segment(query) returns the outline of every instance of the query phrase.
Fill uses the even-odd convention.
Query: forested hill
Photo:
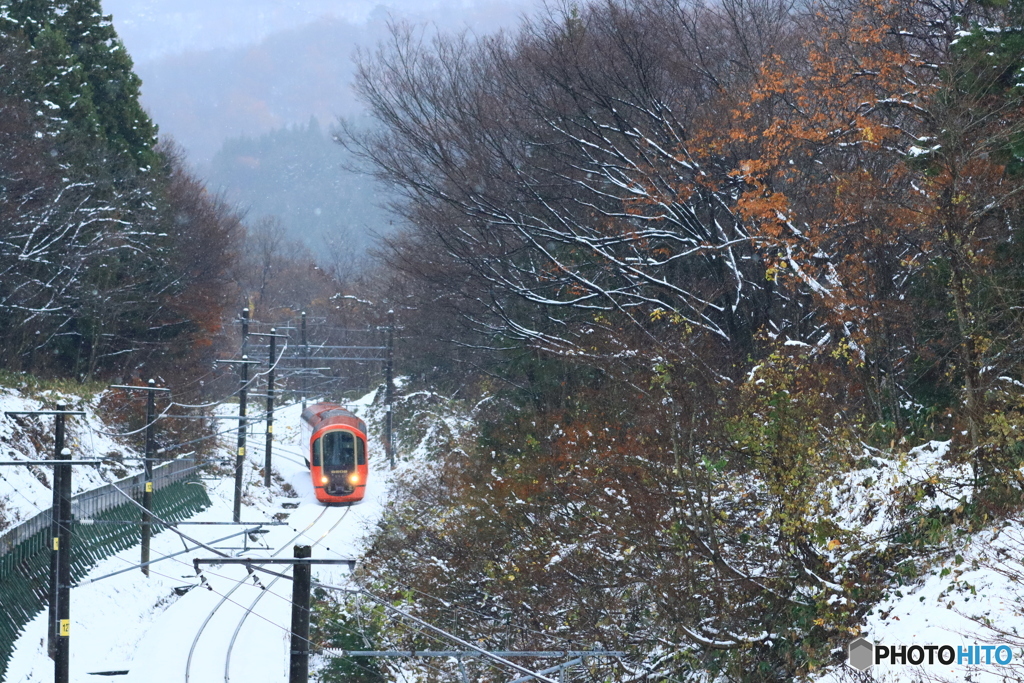
[[[373,242],[373,236],[393,233],[392,218],[385,210],[386,198],[370,176],[351,170],[357,161],[332,139],[330,131],[323,129],[317,119],[311,118],[308,124],[279,129],[257,137],[240,137],[227,140],[209,164],[208,186],[245,211],[249,223],[268,217],[276,218],[290,241],[312,248],[323,266],[351,265],[350,258],[364,263],[366,250]]]
[[[999,604],[963,572],[982,568],[982,554],[1006,560],[987,576],[1022,577],[1018,547],[993,537],[1021,529],[1024,410],[1024,3],[855,0],[804,3],[613,0],[549,7],[516,32],[485,38],[441,36],[399,24],[383,48],[362,60],[356,86],[380,128],[352,133],[350,141],[400,197],[407,230],[388,245],[388,292],[404,343],[398,362],[418,387],[456,396],[471,424],[454,433],[436,405],[409,407],[408,424],[441,440],[436,466],[408,483],[377,536],[368,571],[386,583],[405,582],[409,592],[393,594],[423,617],[459,629],[496,649],[557,650],[585,643],[630,651],[628,662],[601,670],[620,681],[786,681],[845,670],[845,647],[857,633],[928,645],[922,631],[879,630],[895,599],[932,571],[949,579],[920,598],[938,628],[969,616],[977,642],[1020,646],[1021,594]],[[894,672],[894,679],[967,680],[967,669]],[[386,643],[392,649],[429,649],[429,641],[409,631]]]
[[[132,62],[97,0],[1,0],[0,5],[0,343],[0,368],[80,379],[188,375],[208,361],[210,336],[219,328],[230,292],[227,273],[240,231],[238,217],[208,196],[200,183],[183,171],[174,150],[157,146],[156,127],[138,104],[140,82],[132,69]]]

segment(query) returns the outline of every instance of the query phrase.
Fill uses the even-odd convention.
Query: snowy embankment
[[[980,532],[955,537],[942,546],[916,579],[894,580],[883,599],[872,607],[859,634],[850,634],[851,641],[860,636],[891,648],[948,645],[957,653],[973,646],[1010,646],[1013,656],[1009,666],[997,665],[990,649],[990,664],[955,660],[944,666],[934,652],[931,665],[926,651],[921,665],[882,662],[867,669],[873,681],[971,681],[982,683],[1024,680],[1024,519],[1012,518],[997,521]],[[848,474],[846,485],[835,490],[837,509],[842,511],[841,526],[858,531],[877,551],[889,544],[907,487],[928,483],[931,507],[950,511],[970,501],[973,473],[969,465],[948,463],[949,442],[931,442],[894,461],[875,457],[875,466]],[[867,680],[845,664],[826,672],[819,680],[831,682]],[[841,548],[830,554],[835,566],[849,559]]]
[[[153,538],[152,558],[169,558],[153,564],[148,579],[137,568],[106,578],[102,577],[139,563],[138,545],[100,562],[71,594],[71,682],[97,681],[95,673],[120,672],[113,680],[153,683],[164,681],[287,681],[292,582],[257,573],[258,583],[241,566],[203,565],[202,577],[195,574],[192,559],[215,556],[168,529]],[[184,534],[235,555],[292,557],[294,544],[313,545],[313,558],[357,558],[365,537],[381,514],[390,472],[375,439],[371,436],[371,472],[364,501],[351,507],[324,507],[315,500],[299,442],[299,405],[284,408],[275,416],[274,484],[269,491],[262,484],[264,422],[254,421],[251,426],[242,513],[243,527],[216,524],[182,524],[179,528]],[[17,644],[5,680],[9,683],[52,680],[53,666],[45,647],[45,613],[32,620]],[[227,476],[203,480],[213,505],[189,522],[228,522],[232,519],[233,477]],[[329,583],[345,583],[347,570],[340,566],[313,566],[314,579]],[[371,396],[351,408],[365,416]],[[226,460],[233,451],[233,436],[223,444]],[[239,625],[242,617],[250,607],[253,612]]]
[[[87,400],[73,395],[51,391],[40,392],[36,398],[27,398],[10,388],[0,388],[0,442],[3,446],[0,456],[3,460],[30,460],[49,459],[53,457],[54,416],[5,416],[7,412],[53,410],[58,401],[66,401],[68,410],[83,410],[87,415],[66,417],[66,447],[71,450],[73,459],[111,458],[120,464],[97,468],[89,466],[75,467],[71,486],[74,495],[140,472],[143,466],[137,454],[117,441],[110,428],[97,415],[98,398]],[[0,512],[4,521],[0,528],[1,532],[49,508],[52,501],[53,468],[48,466],[26,466],[22,467],[0,467]]]

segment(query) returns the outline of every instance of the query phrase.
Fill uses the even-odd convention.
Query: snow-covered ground
[[[73,474],[72,487],[75,494],[98,487],[121,478],[141,472],[141,461],[130,459],[138,455],[117,441],[107,426],[96,415],[97,399],[86,401],[77,397],[49,391],[43,392],[36,398],[27,398],[12,389],[0,387],[0,439],[4,460],[31,460],[52,458],[52,436],[54,429],[54,418],[50,416],[35,417],[31,416],[9,417],[2,413],[47,410],[52,410],[57,400],[63,399],[68,402],[68,410],[84,410],[87,415],[66,417],[66,444],[75,459],[92,459],[104,457],[128,458],[121,467],[77,467]],[[52,501],[52,466],[0,467],[0,497],[7,523],[0,532],[49,508]]]
[[[213,557],[211,551],[200,548],[154,564],[149,579],[136,569],[106,579],[101,577],[138,563],[140,549],[136,546],[100,562],[71,594],[71,682],[95,682],[99,672],[128,671],[111,680],[138,682],[287,681],[292,582],[260,574],[261,590],[240,566],[203,565],[203,582],[195,574],[191,559]],[[194,539],[247,556],[291,557],[293,544],[313,545],[313,558],[355,558],[359,553],[366,534],[381,514],[390,472],[379,448],[370,447],[371,474],[363,502],[350,507],[326,507],[316,502],[299,443],[299,406],[291,406],[275,416],[274,470],[292,487],[291,498],[280,484],[264,490],[259,472],[264,454],[261,423],[256,423],[250,444],[242,522],[270,522],[283,517],[285,525],[267,526],[254,543],[247,535],[216,541],[241,529],[233,526],[181,525],[180,530]],[[45,613],[34,618],[16,645],[5,680],[10,683],[53,680],[53,663],[45,653]],[[213,506],[189,521],[231,521],[234,479],[228,478],[205,481]],[[168,529],[152,539],[153,559],[195,547]],[[313,566],[314,579],[332,583],[344,583],[347,570],[342,566]],[[255,608],[240,627],[240,618],[256,600]],[[229,659],[228,649],[237,627],[240,631]],[[224,596],[228,596],[203,629],[205,621]],[[175,588],[196,586],[182,595],[176,595]],[[353,409],[366,410],[369,396]]]
[[[191,560],[214,555],[201,547],[154,564],[147,579],[137,568],[108,578],[103,577],[140,561],[137,545],[99,563],[72,593],[71,682],[110,680],[138,682],[287,681],[291,582],[259,574],[259,587],[242,567],[204,565],[202,579],[196,576]],[[1011,645],[1014,659],[1009,667],[949,665],[875,665],[868,672],[875,681],[933,680],[990,682],[1024,680],[1024,522],[1009,519],[963,540],[960,547],[914,583],[893,589],[865,620],[862,636],[886,645]],[[324,507],[315,501],[299,441],[299,406],[283,408],[276,416],[275,471],[281,478],[269,492],[262,487],[263,423],[253,422],[242,521],[269,523],[281,518],[284,522],[251,539],[232,526],[181,525],[183,533],[236,554],[291,556],[293,544],[313,544],[315,558],[358,558],[366,537],[382,513],[391,475],[380,448],[371,448],[371,476],[363,503],[350,507]],[[877,459],[874,467],[851,474],[849,484],[833,491],[842,526],[884,538],[893,504],[886,494],[908,482],[962,478],[961,466],[944,464],[945,443],[935,442],[914,450],[906,461]],[[45,614],[40,614],[26,627],[9,664],[5,683],[52,681],[53,664],[45,652]],[[16,467],[0,483],[9,511],[26,518],[46,507],[51,493],[33,474]],[[78,419],[68,442],[84,457],[118,451],[131,454],[103,432],[103,424],[92,416]],[[213,506],[189,521],[230,521],[234,480],[228,476],[205,481]],[[8,457],[35,457],[29,426],[0,420]],[[152,557],[163,557],[195,546],[169,530],[153,538]],[[82,468],[75,490],[91,488],[112,480],[112,472]],[[326,583],[345,583],[347,568],[314,566],[314,577]],[[0,409],[31,410],[42,406],[2,390]],[[833,683],[866,679],[842,664],[819,679]],[[947,509],[958,505],[957,497],[943,494],[941,485],[934,504]],[[438,437],[430,431],[409,460],[423,463],[423,444]],[[353,408],[365,415],[370,409],[369,396]],[[886,486],[864,487],[861,482],[868,476]],[[223,446],[229,460],[234,440],[231,436]],[[127,671],[108,680],[93,674]],[[841,562],[842,549],[836,549],[831,560]],[[255,600],[252,613],[238,625]],[[180,596],[174,590],[193,587]]]
[[[1024,536],[1024,525],[1018,520],[1010,520],[974,535],[950,558],[933,566],[919,582],[892,591],[887,598],[874,607],[865,624],[863,635],[875,643],[893,647],[907,646],[950,645],[957,651],[968,646],[1009,645],[1013,658],[1008,666],[997,665],[990,650],[991,663],[971,666],[967,661],[944,665],[937,661],[930,665],[880,664],[868,669],[873,678],[880,681],[968,681],[983,683],[1024,680]],[[819,679],[826,682],[852,680],[851,671],[844,665]]]
[[[1024,520],[1004,519],[981,531],[948,542],[946,549],[930,564],[921,566],[922,576],[890,588],[887,596],[870,610],[859,635],[890,648],[949,645],[956,654],[964,647],[965,659],[944,666],[933,652],[933,662],[918,665],[881,663],[867,670],[875,681],[967,681],[985,683],[1024,681]],[[974,479],[969,465],[946,462],[950,443],[934,441],[914,449],[901,458],[874,457],[874,466],[851,472],[833,492],[840,525],[874,541],[875,550],[885,549],[901,507],[900,491],[928,481],[934,485],[930,506],[945,510],[953,510],[971,499],[971,489],[963,485]],[[1009,645],[1013,654],[1009,666],[1000,666],[994,660],[994,651],[989,650],[989,663],[968,662],[967,647]],[[844,664],[821,676],[820,681],[864,680]],[[846,560],[842,547],[829,554],[833,565],[839,567]],[[864,485],[865,479],[875,482],[870,486]]]

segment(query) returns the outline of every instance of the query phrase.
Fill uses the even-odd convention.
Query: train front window
[[[350,432],[344,431],[332,431],[327,433],[318,440],[315,446],[315,454],[321,456],[322,467],[329,470],[353,469],[357,458],[357,450],[362,451],[360,439]]]

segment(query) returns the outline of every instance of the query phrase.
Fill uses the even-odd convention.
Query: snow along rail
[[[222,606],[229,600],[231,595],[249,580],[251,574],[239,580],[226,592],[222,596],[206,617],[196,633],[191,645],[185,667],[185,682],[190,683],[191,677],[191,669],[197,647],[207,626]],[[325,507],[303,530],[299,532],[286,543],[279,547],[270,557],[275,556],[287,548],[316,524],[329,509]],[[225,660],[230,661],[230,647]],[[227,669],[227,662],[224,669]],[[201,578],[205,584],[205,579]]]
[[[247,618],[251,614],[258,603],[282,577],[276,575],[269,583],[256,597],[242,615],[233,634],[227,649],[224,674],[224,683],[230,683],[230,666],[232,654],[236,640]],[[325,538],[339,526],[351,510],[350,506],[335,522],[334,524],[310,545],[315,546],[322,542]],[[272,554],[272,558],[288,547],[313,526],[327,510],[326,506],[324,510],[309,526]],[[244,578],[238,585],[244,584]]]
[[[4,579],[0,584],[0,607],[8,618],[0,620],[0,677],[5,676],[14,645],[24,628],[46,605],[45,597],[50,567],[50,545],[51,509],[46,509],[0,536],[0,574]],[[72,516],[76,522],[75,535],[76,553],[72,561],[72,579],[76,580],[84,575],[91,566],[110,555],[133,545],[138,541],[139,527],[112,523],[122,516],[126,496],[133,504],[140,499],[145,485],[145,474],[142,473],[72,496]],[[191,461],[174,459],[153,469],[154,506],[168,525],[186,518],[211,504],[204,487],[190,485],[197,468]]]

